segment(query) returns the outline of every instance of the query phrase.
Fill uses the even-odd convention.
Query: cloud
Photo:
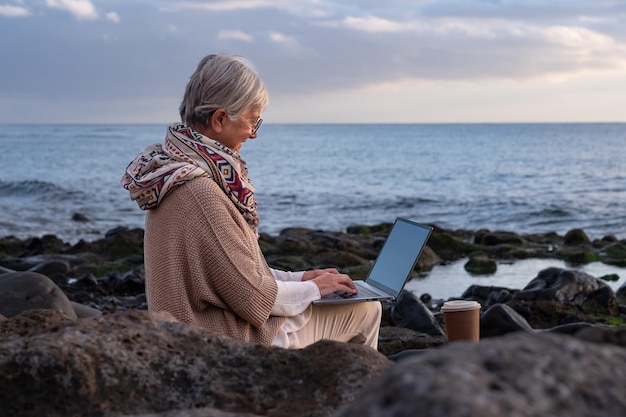
[[[30,11],[24,7],[8,5],[0,5],[0,16],[9,17],[26,17],[31,15]]]
[[[273,43],[282,45],[289,48],[297,48],[299,44],[297,40],[293,37],[281,33],[279,32],[273,31],[269,33],[269,37]]]
[[[272,7],[276,7],[280,2],[275,0],[224,0],[222,1],[214,1],[209,3],[205,2],[200,2],[186,1],[171,5],[166,6],[164,10],[169,9],[173,10],[198,9],[210,11],[231,11],[252,9]]]
[[[342,26],[353,30],[376,33],[377,32],[398,32],[415,30],[415,24],[398,22],[373,16],[360,17],[346,16],[341,23],[335,26]]]
[[[605,71],[626,74],[626,2],[593,0],[490,0],[356,0],[237,0],[199,1],[157,0],[130,2],[119,0],[68,0],[24,1],[0,0],[13,6],[0,6],[0,15],[29,12],[29,19],[1,19],[0,38],[20,40],[0,43],[0,56],[21,56],[19,60],[0,60],[0,98],[24,105],[39,100],[52,104],[60,98],[85,102],[95,96],[99,102],[144,99],[147,103],[157,93],[177,99],[199,59],[207,53],[222,52],[248,57],[259,71],[277,104],[279,97],[310,103],[311,119],[323,109],[340,108],[323,116],[338,114],[347,119],[347,112],[360,113],[358,104],[372,98],[378,106],[386,96],[389,114],[399,114],[400,96],[415,92],[448,97],[438,88],[464,91],[467,97],[480,94],[469,87],[476,85],[485,90],[496,85],[508,93],[515,89],[502,87],[510,83],[565,83],[573,89],[577,80]],[[40,71],[40,56],[46,56],[46,71]],[[324,99],[330,97],[337,102],[331,106]],[[377,118],[374,108],[366,119]],[[64,12],[51,14],[47,6]],[[0,111],[0,121],[10,119]],[[423,84],[432,86],[420,91]]]
[[[222,39],[226,40],[227,39],[244,41],[245,42],[250,42],[254,39],[251,36],[246,33],[242,31],[234,30],[221,30],[218,34],[218,39]]]
[[[120,21],[120,16],[115,12],[107,12],[105,16],[107,20],[112,22],[115,23],[119,23]]]
[[[95,7],[91,1],[87,0],[46,0],[46,5],[49,7],[58,9],[70,12],[75,17],[80,20],[98,19],[98,15]]]

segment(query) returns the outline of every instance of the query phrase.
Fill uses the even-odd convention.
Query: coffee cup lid
[[[443,306],[440,311],[447,312],[465,311],[470,310],[478,309],[482,306],[478,302],[474,301],[464,300],[453,300],[444,302]]]

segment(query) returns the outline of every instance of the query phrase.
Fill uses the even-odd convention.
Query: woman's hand
[[[348,275],[339,273],[335,270],[326,270],[315,277],[311,280],[318,286],[321,297],[338,291],[352,294],[356,293],[356,288],[352,280]]]
[[[302,281],[306,281],[311,280],[325,273],[330,273],[339,274],[338,270],[334,268],[327,268],[325,269],[317,269],[313,270],[305,271],[301,279]]]

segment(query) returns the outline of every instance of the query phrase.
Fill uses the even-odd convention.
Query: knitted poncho
[[[167,311],[180,321],[195,324],[214,332],[241,340],[271,345],[285,318],[269,316],[277,295],[277,285],[259,248],[256,232],[246,221],[219,186],[211,178],[199,177],[179,186],[170,192],[157,207],[147,212],[146,219],[144,250],[146,273],[146,293],[150,310]]]

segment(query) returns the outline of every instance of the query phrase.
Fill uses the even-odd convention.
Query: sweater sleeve
[[[286,317],[294,316],[303,312],[309,306],[311,302],[320,298],[320,293],[316,284],[311,281],[298,282],[288,281],[277,281],[278,289],[277,297],[271,312],[272,315]]]
[[[270,268],[270,271],[274,277],[278,281],[294,281],[301,282],[305,271],[291,272],[293,271],[284,271]]]

